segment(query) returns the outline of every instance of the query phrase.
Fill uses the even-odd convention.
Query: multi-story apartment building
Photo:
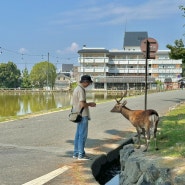
[[[100,89],[107,90],[116,89],[120,90],[133,88],[138,89],[143,89],[145,86],[145,72],[146,60],[143,53],[141,52],[140,45],[142,39],[148,38],[147,32],[126,32],[125,34],[123,50],[108,50],[104,48],[88,48],[85,46],[80,50],[78,51],[79,55],[78,60],[80,64],[79,71],[80,75],[87,74],[91,75],[94,81],[93,85],[93,89]],[[169,59],[169,50],[158,50],[156,54],[156,58],[147,60],[148,65],[147,78],[148,88],[156,87],[156,81],[160,81],[160,82],[165,84],[170,82],[174,89],[177,87],[179,78],[180,78],[182,71],[182,60],[173,60]]]

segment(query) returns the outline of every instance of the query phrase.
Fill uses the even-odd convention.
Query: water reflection
[[[56,93],[45,92],[41,93],[12,93],[8,94],[2,93],[0,95],[0,105],[1,103],[0,110],[0,116],[5,117],[9,116],[24,115],[29,113],[33,113],[43,111],[45,111],[56,108],[69,106],[71,97],[71,93],[67,93],[61,92],[63,93]]]
[[[5,116],[16,115],[18,110],[20,109],[19,99],[15,96],[13,95],[9,95],[1,94],[0,97],[0,116]]]
[[[53,93],[49,92],[41,92],[27,93],[13,92],[8,94],[6,93],[0,93],[0,116],[3,117],[13,116],[29,114],[30,113],[35,113],[37,112],[50,110],[56,108],[58,108],[63,107],[61,108],[67,107],[70,105],[72,94],[71,92],[57,92]],[[94,93],[88,92],[87,94],[87,98],[88,100],[92,100],[96,102],[112,98],[112,96],[107,96],[107,93]]]

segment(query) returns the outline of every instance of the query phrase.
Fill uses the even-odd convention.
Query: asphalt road
[[[72,166],[77,162],[72,159],[73,147],[73,141],[75,130],[75,123],[69,122],[67,118],[70,110],[66,110],[33,117],[32,118],[13,121],[0,123],[0,185],[21,185],[64,166]],[[99,104],[98,103],[96,108],[90,108],[92,120],[89,123],[89,134],[87,144],[87,152],[95,156],[102,152],[106,152],[107,149],[110,143],[121,139],[127,137],[130,132],[133,128],[131,124],[120,114],[114,113],[110,113],[111,108],[115,105],[115,101]],[[161,117],[168,111],[169,107],[173,106],[185,100],[185,90],[175,90],[177,91],[172,91],[153,94],[149,94],[147,99],[148,101],[147,108],[155,109]],[[138,97],[127,98],[127,106],[132,109],[144,109],[144,96],[136,96]],[[46,184],[67,184],[66,177],[68,180],[69,184],[73,184],[71,177],[68,177],[69,173],[63,173]]]

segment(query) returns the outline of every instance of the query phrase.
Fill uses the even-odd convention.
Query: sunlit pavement
[[[8,122],[0,124],[0,166],[3,168],[0,172],[0,184],[11,185],[17,185],[24,184],[50,173],[60,173],[52,179],[45,183],[46,184],[56,185],[61,184],[79,185],[88,184],[98,184],[92,176],[91,166],[93,161],[77,161],[72,158],[73,148],[73,141],[75,130],[75,124],[67,120],[69,110],[66,110],[33,117],[32,118]],[[116,148],[122,140],[127,138],[134,134],[135,130],[129,122],[120,114],[110,112],[116,101],[106,103],[97,104],[97,108],[90,108],[92,120],[89,123],[89,131],[86,152],[95,159],[101,155],[105,155]],[[164,115],[169,109],[171,107],[185,100],[184,95],[184,91],[180,90],[153,94],[149,94],[147,107],[157,110],[160,116]],[[127,98],[127,106],[132,109],[144,109],[144,96],[135,97]],[[65,166],[70,168],[61,173]]]

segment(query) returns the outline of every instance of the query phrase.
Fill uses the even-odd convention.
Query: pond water
[[[62,108],[69,107],[70,105],[72,94],[71,92],[34,92],[28,93],[22,92],[18,92],[12,91],[14,92],[1,92],[0,95],[0,116],[3,117],[15,116],[22,115],[39,112],[44,111],[46,111],[57,108]],[[113,96],[108,96],[107,93],[95,93],[87,92],[87,100],[92,100],[96,102],[98,102],[104,100],[111,99],[112,97]]]
[[[101,185],[118,185],[119,183],[119,175],[121,168],[120,163],[120,159],[118,156],[118,158],[111,162],[105,164],[101,166],[100,172],[96,178],[96,179],[99,183]]]
[[[115,176],[109,181],[104,185],[118,185],[119,183],[119,174]]]

